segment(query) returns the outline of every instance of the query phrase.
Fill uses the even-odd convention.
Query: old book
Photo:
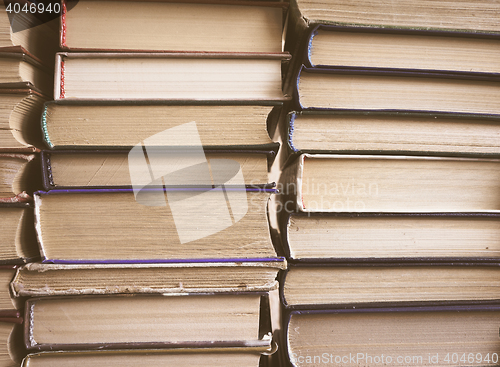
[[[23,305],[15,299],[11,297],[10,288],[10,283],[16,272],[16,267],[11,265],[0,265],[0,366],[10,367],[19,366],[20,359],[22,358],[22,337],[20,338],[22,331],[21,325],[23,321],[22,312],[18,309],[22,309]]]
[[[131,187],[134,169],[131,165],[133,164],[133,159],[129,158],[130,151],[116,150],[79,150],[67,151],[57,150],[55,151],[43,151],[41,155],[44,187],[47,191],[56,188],[114,187]],[[268,176],[267,169],[275,154],[275,150],[265,150],[267,146],[262,146],[259,150],[227,149],[205,150],[204,155],[208,165],[212,167],[218,164],[222,164],[222,170],[229,170],[233,164],[238,166],[243,179],[241,183],[249,187],[260,187],[268,185]],[[175,165],[194,166],[198,164],[198,160],[189,148],[174,148],[170,147],[163,149],[155,147],[156,153],[168,155],[164,163]],[[191,175],[188,171],[177,180],[179,184],[194,186],[215,184],[212,180],[208,181],[194,169]],[[151,149],[147,154],[151,155]]]
[[[16,197],[20,199],[24,198],[38,188],[36,184],[40,185],[40,163],[35,154],[18,154],[0,153],[0,202],[15,200]]]
[[[12,275],[8,281],[12,280],[11,288],[15,297],[51,296],[97,294],[145,293],[170,294],[174,293],[185,294],[204,292],[224,292],[269,291],[278,287],[277,278],[278,271],[286,268],[286,262],[282,259],[265,261],[175,263],[163,264],[75,264],[51,264],[31,263],[18,268],[14,278]]]
[[[474,214],[460,213],[413,214],[365,213],[332,213],[328,214],[300,213],[291,213],[285,219],[282,230],[286,253],[290,260],[296,262],[383,262],[402,262],[453,261],[462,262],[479,261],[496,262],[500,256],[500,218],[498,214],[478,213]],[[289,205],[288,210],[292,209],[294,205]]]
[[[276,101],[285,100],[281,87],[281,62],[290,58],[288,53],[255,54],[187,53],[58,53],[56,56],[55,99],[149,100],[153,99],[188,100],[272,100]]]
[[[43,104],[47,99],[36,91],[29,89],[4,89],[0,88],[0,152],[32,152],[43,146],[42,135],[40,129],[40,118],[43,108]]]
[[[480,302],[498,303],[500,299],[500,289],[497,279],[500,270],[497,263],[484,264],[476,263],[425,263],[421,262],[413,265],[397,263],[375,264],[332,264],[328,266],[313,264],[291,266],[282,279],[282,299],[286,307],[305,309],[316,307],[343,308],[345,307],[390,306],[396,303],[414,304],[427,304],[438,303],[458,304]]]
[[[0,265],[0,320],[11,319],[15,319],[21,316],[18,310],[17,304],[11,296],[10,287],[10,283],[15,275],[16,273],[16,266],[12,265]]]
[[[28,202],[14,202],[12,203],[0,203],[0,241],[2,245],[0,248],[0,264],[20,264],[40,258],[34,227],[33,209]]]
[[[131,349],[188,348],[240,348],[257,352],[271,351],[269,312],[266,294],[252,293],[210,295],[170,296],[112,296],[50,297],[29,299],[26,304],[25,341],[26,347],[31,350]]]
[[[7,89],[17,89],[28,88],[40,90],[44,95],[51,96],[53,91],[53,73],[52,69],[48,69],[32,56],[23,52],[10,52],[0,48],[0,67],[2,71],[0,75],[0,88]]]
[[[113,367],[155,367],[170,366],[189,367],[193,366],[216,367],[259,367],[261,359],[266,357],[254,352],[237,351],[228,348],[228,350],[207,351],[205,348],[199,351],[179,352],[164,350],[136,351],[138,352],[125,351],[103,352],[93,351],[67,352],[44,352],[33,354],[28,354],[23,361],[22,367],[60,367],[67,366],[74,363],[81,367],[92,367],[97,365]]]
[[[477,33],[440,32],[434,31],[396,29],[388,28],[351,27],[323,24],[312,28],[307,42],[306,64],[310,67],[346,67],[429,70],[435,70],[461,72],[473,72],[500,73],[500,37],[494,37]]]
[[[497,213],[500,208],[499,184],[500,180],[500,159],[409,156],[302,154],[284,170],[281,183],[283,193],[291,196],[288,200],[295,201],[299,210],[305,212],[374,212],[397,213],[490,212]]]
[[[433,1],[432,6],[424,1],[403,0],[396,3],[389,3],[383,0],[369,1],[361,1],[354,4],[344,0],[297,0],[292,2],[293,6],[293,20],[303,27],[313,24],[322,23],[331,23],[336,24],[381,27],[398,27],[416,29],[442,29],[469,32],[484,32],[498,34],[498,20],[497,16],[500,11],[500,7],[498,3],[486,0],[464,3],[460,1]]]
[[[220,52],[282,52],[282,36],[286,11],[288,3],[282,2],[258,1],[216,1],[179,2],[161,1],[150,2],[134,1],[94,1],[80,0],[77,5],[65,0],[62,4],[63,13],[61,18],[60,47],[72,50],[108,50],[187,51]],[[74,5],[68,12],[67,5]]]
[[[54,64],[54,55],[58,48],[58,28],[59,20],[57,16],[61,9],[52,8],[60,6],[51,3],[52,13],[47,12],[48,8],[43,3],[43,8],[36,8],[34,12],[28,8],[23,10],[25,3],[21,3],[12,1],[7,0],[0,3],[0,52],[5,52],[28,53],[33,56],[47,67],[52,68]]]
[[[459,306],[382,308],[337,310],[295,311],[290,314],[287,324],[285,343],[291,365],[296,366],[320,366],[326,364],[336,364],[345,366],[374,365],[378,364],[411,366],[482,365],[494,365],[498,363],[498,350],[500,343],[498,336],[498,325],[500,321],[500,307],[496,306],[481,305],[481,306]]]
[[[272,143],[266,128],[268,120],[272,121],[279,112],[282,102],[274,103],[263,101],[254,101],[238,104],[218,101],[196,102],[191,101],[175,102],[136,101],[132,102],[80,102],[64,100],[46,103],[42,118],[42,127],[46,144],[51,148],[90,147],[96,148],[111,147],[131,147],[148,138],[169,129],[169,136],[175,137],[178,145],[192,144],[181,129],[173,129],[185,123],[195,122],[201,142],[204,147],[225,146],[247,147]]]
[[[135,194],[131,189],[67,190],[52,190],[47,193],[42,192],[35,195],[35,216],[38,239],[43,259],[47,262],[84,263],[170,262],[195,260],[230,261],[251,260],[268,261],[277,257],[270,237],[267,213],[267,203],[274,189],[258,188],[248,189],[223,185],[213,188],[145,188]]]
[[[297,90],[299,106],[304,109],[316,108],[321,109],[398,110],[493,114],[499,114],[500,86],[499,74],[465,73],[459,75],[447,73],[393,71],[379,70],[346,70],[342,68],[334,68],[328,69],[303,67],[300,71],[297,80]]]
[[[371,153],[404,154],[449,155],[498,155],[500,151],[500,115],[455,114],[437,113],[394,112],[390,113],[373,111],[330,111],[326,112],[314,111],[290,112],[286,122],[288,126],[288,144],[292,152],[302,151],[306,152]]]
[[[25,354],[25,351],[23,347],[22,334],[22,326],[17,323],[22,322],[22,318],[18,318],[9,321],[5,320],[0,321],[0,366],[5,367],[18,367]]]

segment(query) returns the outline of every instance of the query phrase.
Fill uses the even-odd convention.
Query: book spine
[[[294,146],[293,142],[294,126],[294,122],[296,117],[296,113],[291,111],[288,115],[287,120],[288,129],[287,136],[287,141],[289,149],[293,152],[298,152],[298,149]]]
[[[289,232],[290,222],[292,215],[293,212],[286,209],[285,207],[284,213],[280,221],[280,227],[282,231],[281,235],[286,259],[289,260],[293,260],[291,249],[289,243],[289,235],[288,237]],[[284,282],[284,277],[283,280]]]
[[[60,67],[60,93],[59,97],[60,99],[64,99],[65,97],[65,88],[64,84],[65,68],[65,64],[63,60],[61,58]]]
[[[8,322],[22,323],[22,319],[19,311],[15,309],[8,309],[6,310],[0,310],[0,321],[3,322]],[[18,318],[19,319],[21,319],[21,322],[19,322]]]
[[[296,190],[296,194],[297,202],[301,211],[305,211],[305,207],[303,197],[303,192],[302,187],[304,163],[305,159],[308,155],[306,154],[301,154],[303,155],[299,156],[296,176],[294,182],[296,182],[297,187]]]
[[[318,34],[318,30],[320,27],[319,25],[311,29],[307,38],[306,45],[305,50],[306,48],[306,53],[304,57],[304,63],[309,67],[315,67],[317,66],[312,63],[312,55],[313,41],[314,37]]]
[[[45,102],[41,117],[41,126],[43,138],[44,141],[47,146],[52,149],[54,146],[51,141],[49,135],[47,128],[47,116],[48,104],[46,103]]]
[[[305,109],[301,102],[299,90],[299,86],[301,75],[305,67],[305,65],[301,65],[296,76],[293,91],[293,99],[297,102],[297,106],[299,110],[301,110]]]
[[[23,191],[15,196],[11,197],[0,198],[0,204],[7,203],[28,203],[31,201],[31,197],[30,196],[27,192]]]
[[[61,0],[61,7],[60,28],[60,47],[63,48],[67,48],[66,41],[66,15],[67,11],[66,2],[65,0]]]
[[[42,204],[40,195],[36,192],[33,197],[34,203],[34,223],[37,241],[38,243],[40,254],[42,260],[45,260],[45,255],[41,230],[40,215],[40,208],[41,204]]]
[[[52,172],[50,157],[50,152],[44,150],[44,151],[41,152],[41,158],[42,180],[42,185],[44,190],[48,191],[54,189],[55,189]]]
[[[55,61],[54,84],[54,99],[57,100],[63,99],[65,97],[64,88],[64,64],[63,57],[66,56],[66,53],[56,53],[55,57]]]
[[[18,324],[22,324],[23,322],[23,318],[21,317],[0,317],[0,322],[5,323]]]

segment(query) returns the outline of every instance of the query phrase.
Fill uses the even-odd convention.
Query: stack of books
[[[35,225],[42,261],[20,267],[11,285],[15,297],[26,298],[24,339],[29,353],[23,366],[94,365],[258,366],[271,362],[267,355],[274,352],[273,334],[278,271],[287,267],[284,258],[277,255],[269,228],[267,203],[276,190],[267,173],[278,147],[267,134],[267,124],[277,116],[286,97],[282,91],[281,66],[291,58],[283,49],[283,37],[288,5],[282,2],[202,1],[198,2],[144,1],[95,1],[61,2],[60,52],[56,57],[54,100],[45,103],[41,119],[43,138],[48,149],[41,152],[44,191],[35,193]]]
[[[0,294],[0,365],[5,366],[18,366],[25,353],[22,341],[23,302],[11,296],[10,283],[16,272],[18,266],[40,258],[33,223],[33,192],[41,188],[39,148],[43,146],[39,122],[44,102],[52,98],[54,57],[57,46],[57,30],[55,21],[41,16],[38,12],[44,4],[35,10],[37,14],[29,11],[29,5],[6,1],[0,3],[0,243],[0,273],[2,288]]]
[[[281,118],[277,131],[287,145],[280,187],[283,192],[279,201],[280,229],[290,266],[282,279],[281,289],[284,308],[284,345],[287,352],[286,360],[294,366],[343,365],[496,365],[498,360],[500,313],[499,265],[500,253],[500,27],[498,23],[499,3],[488,1],[458,5],[453,2],[402,1],[398,3],[374,1],[353,4],[337,1],[296,1],[291,6],[291,37],[287,37],[288,47],[294,53],[287,84],[296,99],[293,110]]]
[[[10,283],[16,271],[16,265],[5,265],[6,261],[2,261],[0,267],[0,280],[1,284],[0,297],[0,364],[3,366],[18,366],[24,352],[22,341],[23,330],[22,325],[23,321],[22,312],[23,305],[11,296],[10,287]]]
[[[31,152],[41,145],[41,135],[38,128],[38,123],[43,103],[52,97],[54,56],[57,48],[57,30],[55,21],[46,21],[37,11],[33,13],[26,9],[19,8],[19,2],[16,7],[12,2],[1,2],[0,7],[0,107],[1,115],[0,152]]]

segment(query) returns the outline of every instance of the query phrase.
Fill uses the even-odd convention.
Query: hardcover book
[[[25,198],[39,187],[40,181],[40,173],[39,160],[35,154],[16,154],[0,153],[0,202],[9,202],[21,200]]]
[[[486,0],[482,0],[471,3],[464,3],[460,1],[433,1],[431,6],[424,1],[403,0],[396,3],[389,3],[383,0],[369,1],[360,1],[355,4],[344,0],[293,0],[291,10],[291,19],[302,29],[310,25],[321,23],[362,26],[383,27],[389,28],[398,27],[413,29],[438,29],[453,30],[472,33],[477,32],[484,32],[498,34],[498,15],[500,8],[499,3]]]
[[[261,54],[181,53],[111,53],[57,53],[56,58],[55,89],[54,99],[150,100],[235,100],[239,101],[260,100],[282,101],[288,99],[282,94],[281,83],[281,62],[290,58],[288,53]]]
[[[321,24],[311,28],[307,41],[305,63],[308,67],[365,68],[381,68],[391,70],[397,69],[438,71],[500,73],[500,35],[483,34],[479,32],[469,33],[446,31],[412,30],[397,28],[380,28]]]
[[[500,321],[500,309],[498,305],[456,306],[372,308],[326,310],[294,311],[290,312],[286,322],[285,343],[291,366],[320,366],[327,363],[348,366],[387,364],[411,366],[434,365],[438,366],[453,365],[496,365],[498,361],[498,350],[500,343],[498,336],[498,325]]]
[[[186,351],[153,350],[143,351],[105,351],[101,352],[95,351],[86,351],[72,352],[68,351],[60,352],[43,352],[32,354],[28,354],[22,362],[22,367],[61,367],[76,363],[81,367],[92,367],[97,365],[113,367],[155,367],[170,366],[189,367],[193,366],[216,367],[266,367],[266,356],[259,353],[242,351],[234,348],[227,348],[214,351],[207,351],[207,349]]]
[[[225,186],[190,188],[183,187],[145,188],[135,193],[132,189],[118,189],[56,190],[35,193],[35,224],[42,258],[45,262],[76,263],[145,263],[211,261],[276,261],[276,252],[270,237],[267,213],[267,202],[275,190],[267,188],[252,188]]]
[[[131,188],[134,169],[131,165],[134,159],[129,157],[131,150],[111,150],[69,150],[42,151],[41,156],[44,187],[45,190],[59,189],[99,187],[126,187]],[[270,145],[257,147],[257,149],[235,149],[231,147],[224,149],[205,149],[204,154],[209,166],[214,166],[226,162],[226,165],[222,164],[221,169],[228,170],[231,164],[238,165],[243,178],[243,184],[249,187],[274,187],[274,184],[268,184],[267,168],[274,158],[276,151],[270,150]],[[164,149],[156,147],[157,152],[168,156],[168,164],[176,166],[182,164],[186,166],[195,166],[198,162],[188,147],[169,147]],[[191,174],[185,173],[179,183],[183,181],[188,186],[202,186],[208,183],[203,175],[200,176],[198,171]]]
[[[396,110],[446,112],[488,114],[499,114],[500,86],[500,74],[474,73],[463,73],[459,74],[418,71],[390,71],[378,69],[310,68],[302,67],[299,73],[296,84],[296,95],[300,109],[331,109],[386,110],[391,111]]]
[[[46,102],[42,117],[42,128],[46,145],[52,149],[96,148],[131,148],[140,142],[156,134],[169,130],[169,142],[178,146],[187,146],[195,143],[187,138],[185,131],[173,129],[180,125],[195,121],[201,145],[208,148],[233,146],[244,149],[272,144],[266,126],[274,121],[282,106],[282,102],[255,101],[232,103],[228,101],[161,101],[131,101],[127,102],[77,101],[61,100]],[[155,142],[159,145],[163,142]]]
[[[57,50],[58,19],[43,23],[42,20],[48,13],[44,2],[44,8],[36,8],[35,14],[31,10],[23,11],[22,8],[26,3],[16,3],[20,5],[19,9],[15,6],[16,2],[12,1],[2,1],[0,4],[0,52],[28,53],[41,62],[47,67],[52,69],[54,62],[54,55]],[[55,11],[52,6],[51,2],[51,10]]]
[[[157,51],[247,52],[272,53],[282,52],[282,37],[288,2],[256,1],[196,1],[182,2],[160,1],[92,1],[82,0],[75,2],[64,0],[62,6],[60,37],[60,45],[63,49],[85,51],[91,50],[120,51],[128,50]],[[67,5],[73,6],[68,10]]]
[[[289,127],[286,133],[289,149],[292,153],[301,152],[317,153],[390,154],[485,156],[498,156],[500,152],[500,115],[463,114],[447,113],[423,113],[403,111],[388,112],[357,110],[349,111],[334,110],[330,111],[316,111],[290,112],[284,125]]]
[[[25,52],[12,52],[0,47],[0,67],[2,71],[0,74],[0,88],[5,89],[35,89],[48,96],[52,96],[53,86],[53,73],[52,68],[48,69],[38,60],[33,56]]]
[[[6,152],[10,153],[17,152],[33,152],[44,145],[39,125],[40,118],[46,98],[36,91],[29,89],[4,89],[0,88],[0,152]]]
[[[403,305],[455,304],[496,303],[500,302],[500,290],[497,282],[499,270],[498,263],[440,263],[436,262],[430,263],[421,262],[412,264],[392,262],[375,264],[350,262],[341,264],[311,263],[290,266],[281,280],[282,301],[285,306],[293,309],[334,308],[390,307],[396,304]]]
[[[0,365],[4,367],[14,367],[19,366],[23,357],[25,352],[22,343],[22,325],[18,324],[22,322],[22,318],[16,318],[18,319],[4,320],[0,320]]]
[[[390,262],[460,262],[497,262],[500,256],[500,218],[498,214],[489,213],[340,213],[291,213],[283,216],[282,229],[283,241],[287,258],[293,262],[335,263]]]
[[[301,154],[297,159],[293,160],[283,172],[281,183],[289,196],[282,200],[291,200],[297,203],[297,208],[303,212],[318,212],[333,213],[337,212],[394,213],[451,213],[486,212],[497,213],[500,208],[499,186],[500,178],[500,163],[499,159],[413,156],[357,155]]]
[[[199,348],[240,348],[245,351],[270,352],[272,347],[268,300],[267,294],[251,293],[178,296],[112,296],[50,297],[29,299],[26,304],[25,343],[28,350],[140,349]]]
[[[13,321],[21,324],[22,320],[18,320],[22,314],[17,310],[18,306],[14,299],[11,297],[10,288],[10,283],[16,273],[16,265],[0,265],[0,321],[4,322],[6,321],[13,320]]]
[[[278,289],[277,277],[278,271],[286,268],[286,261],[282,258],[275,261],[215,262],[196,262],[153,264],[53,264],[31,263],[18,268],[14,278],[12,271],[10,276],[12,293],[16,297],[66,296],[97,294],[189,294],[203,292],[219,293],[224,292],[268,291]]]
[[[35,234],[34,225],[33,207],[28,198],[24,199],[20,198],[18,202],[6,203],[0,203],[0,241],[2,245],[0,248],[0,264],[21,264],[26,262],[35,260],[40,258]]]

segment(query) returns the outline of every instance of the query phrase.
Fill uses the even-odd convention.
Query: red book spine
[[[61,65],[60,68],[61,72],[60,79],[60,99],[65,98],[64,80],[65,68],[64,61],[61,61]]]
[[[65,0],[61,0],[61,32],[60,39],[61,47],[66,47],[66,15],[67,9]]]

